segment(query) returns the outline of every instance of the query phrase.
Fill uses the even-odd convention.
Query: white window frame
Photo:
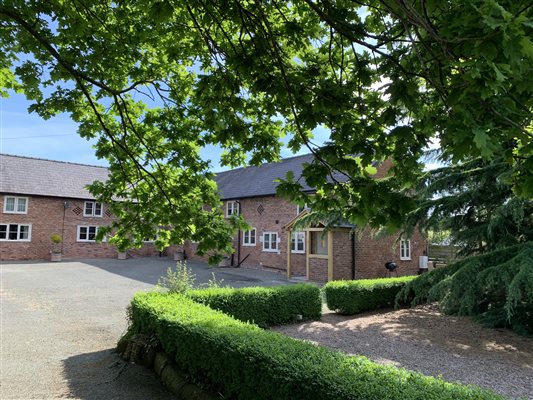
[[[226,204],[226,217],[230,217],[232,215],[238,215],[239,213],[239,203],[236,201],[228,201]]]
[[[92,243],[96,242],[96,239],[90,239],[89,238],[89,229],[91,228],[95,228],[95,238],[98,234],[99,227],[94,225],[78,225],[77,228],[76,242],[87,242]],[[81,229],[83,228],[87,228],[87,233],[86,231],[87,239],[81,239],[80,237]]]
[[[400,260],[411,260],[411,244],[410,239],[401,239],[400,242]]]
[[[151,237],[146,237],[141,241],[144,243],[155,243],[155,242],[158,238],[158,234],[156,233],[153,237],[149,238]]]
[[[279,248],[280,238],[278,233],[276,232],[263,232],[262,239],[262,251],[265,252],[274,252],[279,253]],[[272,235],[275,235],[276,239],[272,241]],[[265,235],[269,238],[267,242],[265,239]],[[271,246],[275,243],[275,248]]]
[[[307,204],[307,203],[302,206],[298,205],[296,205],[296,215],[298,215],[305,210],[309,210],[309,208]]]
[[[257,242],[256,237],[256,228],[252,228],[252,229],[245,231],[243,231],[243,246],[246,246],[255,247]],[[253,244],[252,241],[252,237],[253,239]],[[252,235],[253,232],[253,237]]]
[[[84,204],[83,216],[86,217],[103,217],[103,203],[98,202],[94,201],[85,201]],[[90,204],[88,203],[92,204],[92,213],[87,213],[87,204]],[[100,213],[96,215],[96,205],[98,204],[101,206],[99,207]]]
[[[1,225],[5,225],[6,227],[6,238],[4,239],[0,238],[1,243],[2,242],[31,242],[32,230],[32,224],[28,224],[24,223],[23,224],[13,223],[2,223]],[[9,227],[12,225],[16,225],[17,227],[17,239],[9,239],[9,235],[10,231]],[[21,226],[25,226],[28,227],[28,238],[26,239],[20,239],[20,236]]]
[[[29,197],[15,196],[7,195],[5,196],[4,197],[4,203],[3,212],[9,214],[27,214],[28,210]],[[13,211],[9,210],[7,210],[7,199],[10,198],[14,199],[14,209]],[[25,210],[23,211],[18,211],[19,201],[24,199],[25,203]]]
[[[306,243],[305,236],[305,231],[293,231],[295,232],[291,232],[291,253],[300,254],[305,253],[305,241]],[[303,249],[298,251],[298,247],[299,237],[301,237],[301,241],[303,244]],[[293,243],[293,239],[294,237],[294,241]]]

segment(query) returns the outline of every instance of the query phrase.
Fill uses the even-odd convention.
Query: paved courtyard
[[[152,288],[169,267],[175,266],[175,262],[168,258],[143,258],[124,260],[83,260],[55,263],[1,263],[1,318],[0,399],[47,399],[56,398],[79,399],[172,399],[172,395],[162,387],[156,375],[145,368],[123,362],[112,351],[127,325],[125,310],[135,292]],[[223,279],[225,284],[236,287],[255,286],[269,286],[287,283],[283,275],[271,272],[226,268],[210,268],[205,264],[189,262],[197,278],[197,283],[206,283],[210,278],[213,271],[218,280]]]

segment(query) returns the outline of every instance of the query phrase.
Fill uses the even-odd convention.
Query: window
[[[291,252],[294,253],[304,253],[305,251],[305,232],[300,232],[296,231],[298,232],[292,232],[291,235]]]
[[[78,226],[77,235],[77,241],[80,242],[93,242],[96,240],[96,236],[98,231],[98,227],[94,226]]]
[[[84,204],[84,216],[102,217],[102,212],[103,206],[102,208],[102,204],[103,203],[86,201]]]
[[[5,196],[4,199],[4,213],[25,214],[27,213],[27,207],[28,199],[27,197]]]
[[[268,252],[277,252],[278,250],[278,234],[274,232],[267,232],[263,233],[263,251]]]
[[[243,232],[243,246],[255,246],[256,242],[256,230],[254,227],[253,229],[246,231]]]
[[[27,242],[31,241],[31,224],[0,224],[0,241],[27,241]]]
[[[228,217],[232,215],[238,215],[239,213],[239,205],[237,201],[228,201],[226,205],[226,217]]]
[[[410,240],[408,239],[401,239],[400,244],[400,260],[411,260],[411,247]]]
[[[308,208],[307,204],[303,204],[305,205],[299,205],[295,206],[297,207],[297,215],[298,215],[305,210],[309,210],[309,206]]]
[[[310,231],[311,238],[310,236],[311,242],[311,254],[318,255],[328,255],[328,234],[323,231]]]
[[[153,243],[158,239],[158,235],[156,234],[152,235],[154,236],[150,236],[143,238],[143,242],[146,243]]]

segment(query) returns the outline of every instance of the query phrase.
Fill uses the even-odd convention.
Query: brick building
[[[358,230],[355,226],[348,224],[341,224],[326,232],[323,226],[312,227],[299,231],[294,231],[293,226],[297,219],[304,215],[307,211],[276,196],[276,178],[285,178],[287,171],[292,171],[296,179],[301,175],[303,164],[312,162],[312,155],[305,155],[285,159],[277,163],[271,163],[256,167],[241,168],[219,173],[216,178],[226,216],[236,213],[241,214],[253,229],[245,232],[239,232],[233,242],[234,252],[229,263],[234,266],[257,268],[265,267],[281,271],[290,276],[302,276],[310,280],[322,282],[335,279],[351,279],[383,277],[388,273],[384,266],[386,262],[393,261],[398,265],[398,275],[406,275],[417,273],[419,269],[419,257],[426,254],[427,241],[417,232],[412,237],[401,240],[394,236],[374,238],[368,230]],[[188,242],[184,247],[187,258],[197,259],[195,252],[196,244]],[[376,177],[383,177],[390,166],[390,161],[378,166]],[[304,186],[304,190],[313,193],[313,188]]]
[[[312,162],[312,155],[303,155],[256,167],[241,168],[219,173],[216,178],[226,215],[240,213],[254,229],[236,235],[233,245],[235,251],[229,260],[231,265],[255,268],[271,268],[293,276],[302,276],[314,281],[378,277],[387,275],[383,264],[389,261],[397,262],[399,275],[417,273],[419,266],[419,256],[425,255],[426,241],[417,232],[413,237],[399,241],[397,237],[373,238],[367,230],[359,231],[351,224],[341,224],[326,232],[321,225],[298,231],[293,230],[294,222],[308,211],[276,196],[276,178],[282,178],[291,170],[296,178],[301,174],[303,163]],[[61,248],[63,258],[117,258],[117,249],[106,242],[96,243],[95,236],[99,227],[110,224],[113,218],[106,204],[99,204],[84,187],[95,180],[106,181],[108,174],[107,168],[9,155],[0,155],[0,260],[30,260],[49,259],[52,247],[51,236],[58,233],[62,238]],[[147,242],[141,249],[127,251],[129,256],[155,256],[160,254],[152,243]],[[188,242],[183,247],[187,258],[200,259],[195,253],[196,244]],[[390,165],[385,163],[378,168],[377,178],[383,176]],[[308,193],[314,190],[309,187],[303,187]]]
[[[62,253],[63,258],[117,258],[117,249],[106,242],[96,243],[95,236],[99,227],[109,225],[113,220],[107,205],[96,202],[92,195],[84,187],[95,180],[106,181],[108,174],[107,168],[9,155],[0,155],[0,260],[32,260],[49,259],[52,248],[51,235],[58,234],[62,239],[62,243],[57,246]],[[159,254],[152,244],[148,243],[140,249],[128,252],[131,255],[152,255]]]

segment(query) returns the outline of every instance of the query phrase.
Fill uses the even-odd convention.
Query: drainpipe
[[[66,211],[69,207],[70,209],[70,204],[68,201],[64,201],[63,206],[64,206],[63,211],[62,223],[61,234],[61,252],[63,255],[64,245],[64,237],[65,225]]]
[[[356,274],[356,264],[355,260],[356,256],[355,247],[355,230],[352,230],[351,233],[351,244],[352,246],[351,251],[352,271],[352,280],[355,280]]]
[[[237,242],[238,240],[237,247],[237,267],[240,267],[241,262],[240,258],[241,254],[241,232],[240,227],[238,231]],[[238,215],[240,216],[242,211],[241,210],[241,204],[237,199],[236,202],[238,205]]]

